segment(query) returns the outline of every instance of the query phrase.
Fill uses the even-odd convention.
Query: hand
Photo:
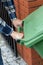
[[[14,31],[11,33],[11,37],[14,39],[15,39],[19,40],[23,38],[23,33],[19,33]]]
[[[17,28],[19,27],[17,26],[22,26],[22,20],[16,19],[13,20],[13,25]]]

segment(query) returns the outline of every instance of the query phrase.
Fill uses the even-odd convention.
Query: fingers
[[[14,32],[14,30],[11,35],[12,38],[18,40],[22,39],[24,35],[23,34],[23,33]]]
[[[19,25],[21,28],[22,24],[22,20],[16,19],[14,20],[13,21],[13,25],[17,28]]]

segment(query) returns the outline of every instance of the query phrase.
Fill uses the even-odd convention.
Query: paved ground
[[[19,58],[17,60],[16,57],[15,58],[14,54],[11,49],[10,47],[0,33],[0,47],[2,51],[2,56],[4,64],[5,65],[27,65],[25,61],[19,56]]]

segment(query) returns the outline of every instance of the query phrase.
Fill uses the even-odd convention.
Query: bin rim
[[[43,39],[43,31],[39,32],[39,34],[30,39],[27,40],[23,39],[20,40],[20,44],[22,44],[22,43],[27,46],[28,47],[30,47],[34,45],[34,44],[38,44],[35,42],[38,42]],[[24,43],[25,43],[26,44],[24,44]]]

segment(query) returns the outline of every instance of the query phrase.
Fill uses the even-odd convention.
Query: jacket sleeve
[[[5,21],[1,18],[0,19],[0,33],[5,34],[3,35],[9,36],[13,31],[13,29],[11,27],[7,25]]]
[[[2,0],[3,4],[5,7],[11,20],[12,21],[14,19],[16,19],[16,15],[15,8],[13,1],[14,0],[5,0],[7,1]]]
[[[7,5],[8,9],[9,10],[7,10],[11,20],[16,19],[16,15],[15,8],[14,4],[12,0],[8,0],[7,2],[8,6]]]
[[[7,11],[4,6],[2,2],[0,2],[0,17],[9,25],[12,24],[9,16]],[[10,23],[11,24],[9,24],[9,23]]]
[[[11,21],[6,10],[3,5],[4,4],[0,2],[0,18],[1,16],[0,21],[1,21],[0,26],[0,32],[6,35],[7,36],[9,36],[13,30],[12,29],[8,24],[9,21]],[[6,12],[6,13],[5,14],[5,12]],[[1,20],[1,18],[2,18],[2,19]],[[7,21],[7,19],[8,19],[8,20]]]

